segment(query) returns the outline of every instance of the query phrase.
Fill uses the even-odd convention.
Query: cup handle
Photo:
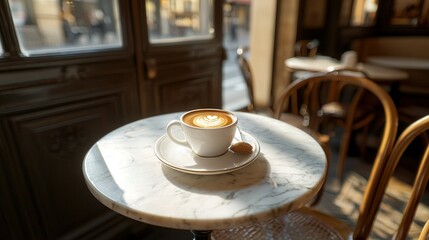
[[[181,122],[178,120],[172,120],[172,121],[168,123],[167,128],[167,134],[170,139],[174,142],[180,145],[187,146],[185,147],[190,147],[186,139],[180,139],[176,138],[172,132],[172,131],[174,127],[179,127],[182,131],[183,133],[182,125],[181,127]]]

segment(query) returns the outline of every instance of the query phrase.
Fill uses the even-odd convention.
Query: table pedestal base
[[[210,240],[211,238],[211,232],[213,231],[207,230],[191,230],[191,231],[194,236],[194,240]]]

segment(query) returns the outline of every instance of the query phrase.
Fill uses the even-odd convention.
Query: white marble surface
[[[170,120],[179,118],[180,112],[145,119],[126,125],[110,133],[98,141],[87,154],[83,162],[83,171],[88,187],[95,197],[109,208],[128,217],[151,224],[171,228],[202,230],[211,230],[244,225],[278,216],[303,205],[311,200],[321,187],[323,177],[326,173],[326,159],[323,151],[319,144],[307,134],[292,126],[274,119],[249,113],[237,113],[241,129],[251,134],[260,142],[261,152],[259,157],[250,165],[240,170],[224,174],[207,176],[193,175],[176,171],[164,166],[157,158],[154,152],[155,141],[164,134],[166,125]]]
[[[320,56],[318,55],[314,57],[294,57],[290,58],[285,61],[285,65],[289,68],[293,70],[301,70],[319,72],[326,72],[331,71],[332,68],[335,68],[343,65],[336,59],[326,56]]]
[[[336,59],[330,57],[324,56],[318,56],[314,57],[296,57],[290,58],[285,61],[285,65],[290,69],[300,71],[300,70],[316,72],[328,72],[337,69],[345,68],[346,66]],[[355,66],[357,70],[364,71],[368,76],[371,79],[375,81],[399,81],[408,79],[409,76],[407,72],[387,67],[379,66],[373,64],[365,63],[359,63]]]

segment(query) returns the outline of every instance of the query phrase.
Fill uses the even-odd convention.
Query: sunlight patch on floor
[[[350,172],[347,176],[341,188],[335,186],[336,182],[334,181],[327,186],[327,190],[317,208],[341,219],[353,228],[359,213],[359,206],[362,199],[365,187],[368,184],[366,178],[355,172]],[[401,220],[403,212],[411,191],[411,186],[393,177],[389,183],[388,188],[375,221],[371,234],[370,239],[390,239],[395,232]],[[429,206],[423,203],[420,203],[409,235],[409,239],[416,239],[429,215]],[[334,191],[340,189],[340,191]]]

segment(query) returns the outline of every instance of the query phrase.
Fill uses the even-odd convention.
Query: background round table
[[[388,56],[369,56],[371,57],[367,57],[367,61],[370,63],[381,66],[394,68],[401,69],[425,70],[429,70],[429,59],[423,58],[410,57]]]
[[[194,230],[212,230],[246,225],[276,217],[298,208],[310,201],[320,190],[327,170],[326,157],[320,145],[311,137],[299,129],[278,120],[254,114],[236,112],[239,119],[238,125],[242,131],[250,134],[258,140],[261,152],[256,160],[248,166],[233,172],[216,175],[194,175],[173,170],[160,162],[154,151],[155,143],[165,132],[165,128],[168,122],[179,117],[181,113],[162,115],[144,119],[126,125],[111,132],[94,144],[87,154],[83,162],[83,171],[88,188],[97,199],[111,209],[130,218],[150,224],[164,227]]]
[[[295,57],[287,59],[285,62],[286,67],[294,71],[301,71],[320,72],[324,73],[339,69],[346,67],[337,59],[326,56],[317,56],[315,57]],[[355,68],[366,73],[370,79],[376,82],[390,82],[406,80],[410,76],[408,76],[407,72],[392,68],[380,66],[369,63],[358,63]]]
[[[387,67],[369,63],[358,63],[352,68],[363,72],[373,81],[382,86],[387,86],[388,90],[387,89],[395,103],[399,102],[399,91],[400,83],[409,79],[409,74],[405,71],[398,69]],[[292,71],[304,71],[326,73],[335,70],[345,68],[349,68],[344,65],[337,59],[326,56],[318,55],[314,57],[295,57],[287,59],[285,62],[286,67]],[[303,74],[301,73],[305,78],[313,75],[307,73]],[[353,75],[356,73],[349,72],[348,75]],[[363,77],[358,74],[357,77]]]

